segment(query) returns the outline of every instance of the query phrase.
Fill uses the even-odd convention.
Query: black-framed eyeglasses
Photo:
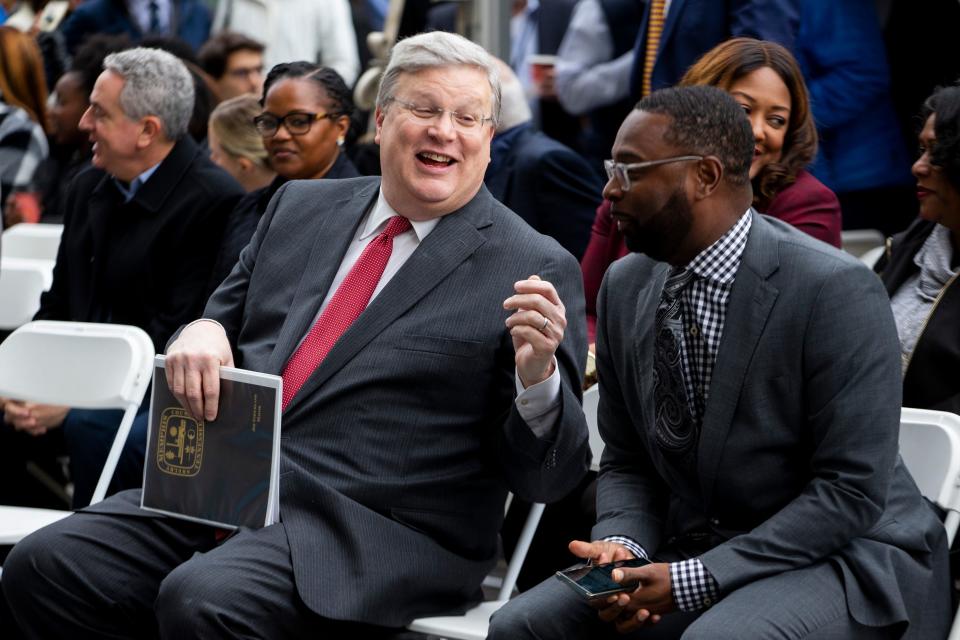
[[[704,156],[694,155],[685,155],[674,157],[635,163],[622,163],[616,162],[612,159],[604,160],[604,167],[609,180],[616,179],[620,188],[624,191],[631,189],[631,181],[629,176],[629,172],[665,164],[677,162],[696,161],[702,160]]]
[[[312,126],[313,122],[326,118],[334,119],[342,115],[338,113],[323,113],[293,112],[281,117],[270,113],[264,113],[254,117],[253,122],[260,135],[264,137],[271,137],[275,135],[282,124],[291,135],[302,135],[308,133]]]
[[[484,122],[493,120],[492,116],[487,118],[480,113],[467,113],[449,110],[443,108],[413,103],[392,96],[389,100],[395,102],[414,116],[418,120],[426,124],[434,121],[445,113],[448,113],[455,128],[464,132],[473,133],[480,130]]]

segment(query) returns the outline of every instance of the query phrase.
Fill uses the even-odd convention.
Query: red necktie
[[[393,238],[411,228],[409,220],[401,216],[394,216],[389,220],[385,229],[365,247],[361,255],[349,272],[308,334],[288,362],[282,374],[283,382],[282,408],[285,409],[289,402],[327,355],[339,338],[367,306],[381,278],[392,252]]]

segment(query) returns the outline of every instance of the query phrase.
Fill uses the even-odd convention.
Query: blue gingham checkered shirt
[[[680,347],[688,398],[702,397],[702,407],[706,405],[714,365],[719,348],[729,297],[753,221],[749,209],[724,235],[695,257],[685,268],[695,275],[681,293],[684,337]],[[682,611],[696,611],[712,605],[719,598],[719,586],[697,557],[683,561],[670,563],[671,590],[675,605]],[[648,558],[646,551],[634,540],[626,536],[608,536],[606,540],[622,544],[638,558]],[[691,410],[698,422],[702,420],[702,409],[691,405]]]

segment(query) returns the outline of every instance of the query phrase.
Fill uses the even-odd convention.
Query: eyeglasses
[[[291,135],[302,135],[309,132],[313,122],[326,118],[336,119],[341,114],[335,113],[321,113],[293,112],[280,117],[270,113],[264,113],[254,117],[253,122],[260,135],[264,137],[271,137],[275,135],[282,124]]]
[[[395,102],[425,124],[435,120],[444,113],[449,114],[454,127],[461,132],[472,133],[480,130],[484,122],[493,120],[493,117],[485,117],[481,114],[463,113],[442,108],[416,104],[392,97],[388,100]]]
[[[680,156],[636,163],[620,163],[613,160],[604,160],[604,167],[609,180],[616,178],[618,184],[623,191],[628,191],[631,187],[631,181],[629,176],[629,172],[665,164],[677,162],[696,161],[702,160],[704,156],[694,155]]]

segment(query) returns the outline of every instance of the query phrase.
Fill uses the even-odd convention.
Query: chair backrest
[[[883,255],[886,250],[885,246],[881,246],[870,249],[859,256],[859,260],[864,264],[870,268],[873,269],[876,264]]]
[[[139,404],[151,379],[154,354],[153,344],[148,335],[136,326],[48,321],[37,321],[26,324],[15,331],[0,345],[0,397],[11,397],[35,402],[66,405],[79,408],[125,408],[131,403]]]
[[[545,505],[541,503],[532,503],[530,507],[524,526],[518,539],[513,553],[508,563],[507,569],[497,598],[498,602],[510,599],[521,569],[544,510]]]
[[[39,308],[41,294],[51,286],[54,261],[8,257],[4,255],[0,260],[0,329],[14,329],[30,321]]]
[[[885,239],[882,233],[876,229],[856,229],[841,231],[841,241],[843,250],[858,258],[871,249],[884,245]]]
[[[591,470],[599,470],[600,459],[604,445],[599,433],[598,422],[599,384],[595,384],[587,389],[583,394],[583,410],[585,414],[589,433],[589,441],[592,454]]]
[[[902,408],[899,441],[901,456],[923,495],[947,511],[946,526],[949,540],[952,544],[960,521],[960,416],[946,412],[907,408]]]
[[[148,335],[136,326],[48,321],[35,321],[20,327],[0,344],[0,396],[35,402],[91,409],[120,408],[124,413],[90,504],[103,500],[136,414],[151,379],[155,347]]]
[[[56,259],[64,225],[56,224],[34,224],[22,223],[13,226],[4,231],[0,240],[3,257],[11,257],[50,260]]]

